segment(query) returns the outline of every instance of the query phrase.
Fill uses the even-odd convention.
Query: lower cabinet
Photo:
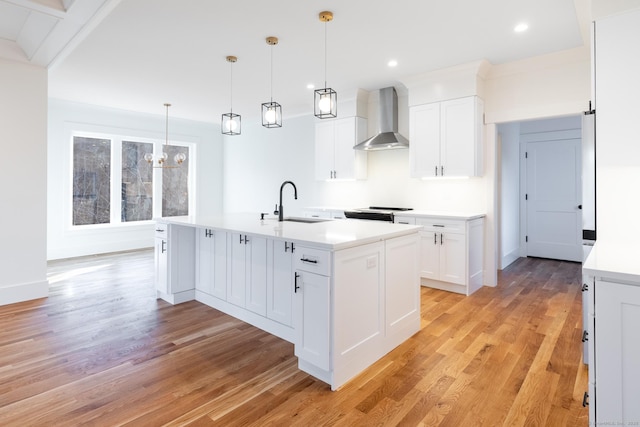
[[[640,394],[640,365],[637,358],[640,353],[640,333],[638,329],[640,322],[640,283],[620,283],[598,278],[595,282],[594,306],[595,310],[594,323],[589,325],[594,329],[594,333],[589,335],[589,341],[594,343],[595,356],[589,367],[590,381],[589,401],[590,411],[590,425],[603,424],[630,425],[640,421],[640,406],[637,401]]]
[[[197,290],[221,299],[226,300],[227,286],[227,232],[223,231],[208,229],[196,229],[196,279],[195,286]]]
[[[295,354],[298,358],[323,370],[330,370],[330,277],[296,269],[295,276],[295,319],[296,331]]]
[[[194,285],[195,279],[195,230],[191,227],[162,223],[158,222],[156,226],[155,236],[155,279],[157,296],[173,304],[177,304],[194,299],[195,295]]]
[[[267,278],[266,285],[266,317],[287,326],[293,326],[293,306],[294,284],[293,254],[295,249],[294,244],[286,241],[270,240],[268,244]]]
[[[227,301],[240,307],[246,308],[262,316],[266,316],[266,288],[267,266],[267,238],[237,233],[231,233],[230,258],[230,275],[227,284]]]

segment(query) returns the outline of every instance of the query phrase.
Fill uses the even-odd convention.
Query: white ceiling
[[[230,106],[230,64],[224,60],[227,55],[236,55],[239,61],[233,65],[233,110],[247,120],[258,120],[261,103],[269,101],[269,57],[273,52],[273,99],[282,104],[284,115],[312,114],[313,91],[306,88],[307,83],[324,86],[324,35],[326,24],[328,57],[326,82],[341,96],[357,88],[371,90],[398,84],[404,77],[481,59],[497,64],[581,46],[588,42],[589,0],[394,0],[322,0],[242,0],[225,2],[208,0],[94,0],[93,14],[85,13],[85,22],[78,23],[68,15],[85,0],[73,4],[68,0],[0,0],[0,39],[7,43],[19,41],[27,19],[23,13],[15,19],[6,19],[6,8],[19,8],[21,2],[40,7],[63,13],[61,17],[46,15],[49,20],[74,21],[76,33],[46,64],[50,69],[49,93],[51,97],[136,111],[163,114],[165,101],[172,103],[171,116],[218,123]],[[333,11],[335,20],[327,24],[319,22],[318,13],[323,10]],[[514,33],[513,27],[523,20],[530,24],[526,33]],[[268,36],[277,36],[281,42],[270,48],[264,40]],[[387,66],[389,59],[396,59],[399,65],[392,69]],[[21,47],[28,57],[29,45],[24,42]]]

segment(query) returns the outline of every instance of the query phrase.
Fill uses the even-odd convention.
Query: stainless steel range
[[[370,220],[394,222],[394,214],[400,212],[404,212],[412,210],[414,208],[389,207],[375,206],[371,206],[367,208],[359,208],[345,211],[344,214],[346,218]]]

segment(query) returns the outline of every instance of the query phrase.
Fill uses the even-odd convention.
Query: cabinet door
[[[330,277],[302,271],[296,271],[296,279],[297,290],[294,295],[295,301],[295,324],[296,332],[295,355],[299,358],[324,370],[330,370]]]
[[[315,129],[315,174],[317,180],[327,180],[333,178],[334,164],[334,120],[317,123]]]
[[[231,235],[230,256],[230,276],[227,285],[227,301],[241,307],[245,307],[245,293],[247,278],[246,253],[246,245],[244,242],[245,234],[233,233]]]
[[[246,297],[246,308],[262,316],[266,316],[267,296],[267,239],[255,236],[246,236],[246,259],[245,264],[247,268]]]
[[[441,243],[440,248],[440,280],[462,285],[466,285],[466,263],[467,257],[465,235],[461,234],[447,233],[440,233],[438,239]]]
[[[157,290],[164,293],[169,293],[168,284],[168,263],[167,240],[163,238],[155,238],[155,249],[154,253],[155,259],[154,267],[155,269],[155,281]]]
[[[475,165],[477,151],[476,146],[477,134],[476,130],[479,125],[476,122],[476,97],[468,97],[441,102],[441,145],[440,158],[443,168],[443,176],[476,176]]]
[[[196,255],[196,290],[212,295],[213,293],[213,288],[215,272],[214,254],[215,252],[214,238],[213,231],[209,229],[197,229],[197,233],[196,240],[197,244]]]
[[[216,297],[221,299],[226,300],[227,290],[227,240],[228,232],[215,230],[213,237],[213,272],[211,294]]]
[[[349,117],[334,121],[335,128],[334,131],[334,169],[335,171],[334,178],[339,179],[361,179],[366,178],[367,153],[363,151],[353,149],[354,145],[366,139],[366,120],[359,117]]]
[[[614,421],[621,426],[640,421],[640,406],[637,401],[640,394],[640,365],[637,358],[640,353],[640,333],[638,329],[640,322],[640,287],[609,282],[596,279],[595,292],[596,321],[595,326],[595,387],[596,395],[590,399],[595,406],[596,423]]]
[[[273,257],[269,276],[267,284],[267,317],[278,322],[288,326],[292,326],[293,293],[294,279],[293,262],[292,243],[280,241],[271,241]]]
[[[420,252],[420,277],[436,280],[440,280],[440,248],[439,233],[431,231],[420,231],[420,238],[421,243]]]
[[[410,110],[410,144],[409,148],[410,162],[410,176],[416,178],[436,176],[436,171],[440,176],[440,107],[439,103],[434,103],[411,107]]]

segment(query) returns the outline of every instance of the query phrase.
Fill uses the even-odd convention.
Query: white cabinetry
[[[330,258],[329,252],[298,245],[294,262],[295,268],[295,295],[294,312],[296,329],[295,354],[299,359],[302,368],[306,367],[306,371],[319,369],[323,371],[329,371],[330,365]]]
[[[221,299],[226,300],[227,284],[227,233],[219,230],[205,229],[197,229],[196,244],[196,290],[203,292]]]
[[[478,218],[467,220],[416,217],[405,215],[396,215],[393,222],[400,223],[422,225],[423,229],[420,233],[420,259],[419,268],[422,285],[455,292],[470,295],[483,285],[483,268],[484,222],[483,218]]]
[[[410,107],[410,176],[418,178],[429,177],[482,176],[482,145],[483,103],[481,99],[475,96]]]
[[[230,260],[231,266],[229,279],[227,283],[227,301],[266,317],[266,292],[267,264],[267,238],[237,233],[231,233]]]
[[[359,117],[349,117],[340,119],[322,121],[316,124],[315,133],[315,156],[316,180],[343,179],[365,179],[367,174],[367,159],[366,152],[353,149],[354,145],[366,139],[367,129],[367,120]]]
[[[590,404],[595,406],[595,423],[614,423],[620,425],[636,424],[640,419],[640,406],[637,401],[640,394],[640,365],[637,358],[640,353],[640,333],[637,327],[640,323],[640,284],[622,284],[598,278],[595,282],[595,333],[592,338],[595,343],[595,380],[593,386],[596,395],[591,394]]]
[[[195,232],[194,228],[158,222],[156,226],[155,249],[155,279],[157,296],[173,304],[179,303],[194,299],[195,295]]]
[[[268,240],[267,284],[267,306],[266,315],[268,318],[288,326],[293,326],[293,304],[294,282],[293,255],[295,248],[294,243],[286,241],[274,240]]]

